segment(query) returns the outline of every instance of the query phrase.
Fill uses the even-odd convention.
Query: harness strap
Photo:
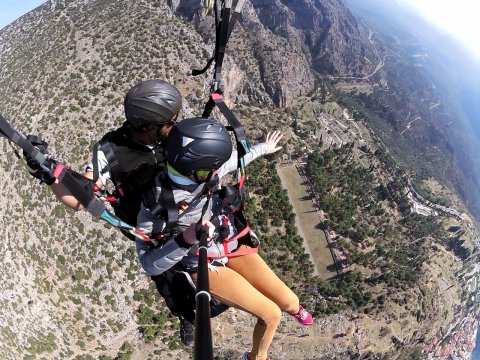
[[[96,184],[100,176],[99,172],[98,159],[98,153],[100,146],[100,142],[96,142],[93,148],[93,160],[92,158],[93,164],[93,180]]]
[[[213,56],[208,61],[204,68],[200,70],[192,69],[192,76],[196,76],[205,73],[210,67],[214,60],[215,64],[214,78],[212,82],[212,87],[211,91],[220,90],[223,88],[222,83],[221,74],[224,57],[228,41],[233,31],[235,24],[239,20],[244,3],[244,0],[239,0],[236,5],[233,15],[230,16],[231,12],[232,2],[231,0],[225,0],[227,1],[222,1],[223,7],[221,11],[221,18],[219,19],[217,8],[217,1],[215,1],[214,10],[215,8],[216,37],[215,48]]]
[[[98,181],[100,174],[98,163],[98,152],[102,151],[106,158],[107,166],[102,169],[102,175],[108,171],[110,171],[111,179],[119,193],[122,195],[121,184],[121,176],[122,170],[118,161],[115,155],[110,143],[107,141],[102,142],[100,141],[95,144],[93,151],[93,179],[95,183]]]
[[[245,176],[245,166],[244,157],[250,150],[250,146],[243,126],[232,112],[225,103],[222,96],[220,92],[212,92],[210,99],[206,106],[210,103],[217,107],[224,116],[232,128],[237,144],[238,164],[237,166],[240,172],[239,176],[239,180]],[[244,180],[240,183],[243,187]],[[202,116],[206,114],[204,113]]]
[[[230,253],[228,251],[228,243],[235,241],[240,238],[247,235],[249,233],[250,229],[251,228],[247,225],[242,231],[235,235],[229,238],[224,239],[223,242],[224,253],[226,254]]]
[[[221,20],[217,26],[216,46],[215,51],[215,63],[214,80],[212,84],[212,91],[217,90],[223,91],[222,74],[221,76],[223,62],[225,54],[228,39],[229,29],[230,16],[231,4],[231,0],[225,2],[225,6],[223,7],[221,16]]]
[[[108,141],[102,144],[101,149],[105,155],[112,178],[116,188],[120,191],[121,181],[121,176],[122,170],[118,161],[115,155],[111,145]],[[103,171],[105,172],[108,171],[106,167]]]
[[[166,229],[171,230],[177,225],[178,217],[178,208],[175,201],[172,188],[171,183],[168,178],[166,171],[164,171],[160,176],[160,182],[162,189],[160,196],[161,196],[161,202],[164,204],[167,211],[167,216]]]
[[[195,227],[197,239],[200,239],[205,236],[205,232],[202,229],[202,221],[204,217],[209,205],[211,201],[212,193],[211,188],[208,186],[211,185],[207,182],[204,186],[201,195],[207,194],[207,198],[202,208],[202,210],[200,218],[196,224],[196,229]]]
[[[232,128],[237,142],[242,143],[242,152],[243,150],[242,156],[248,152],[248,148],[245,148],[244,147],[243,142],[247,140],[247,137],[244,129],[242,125],[233,113],[228,107],[225,103],[222,96],[220,92],[215,92],[211,94],[211,98],[214,103],[225,117]],[[248,142],[246,146],[248,147]]]

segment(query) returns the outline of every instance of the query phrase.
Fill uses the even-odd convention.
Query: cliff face
[[[342,2],[302,0],[298,1],[274,0],[254,0],[245,4],[239,29],[235,30],[229,52],[232,57],[244,65],[243,70],[251,75],[242,83],[245,93],[250,94],[250,100],[258,100],[262,98],[258,89],[264,90],[277,106],[287,107],[295,97],[309,94],[314,88],[313,69],[325,74],[340,76],[363,76],[373,71],[378,60],[373,45],[362,36],[354,18]],[[170,0],[169,3],[173,11],[193,22],[204,38],[211,39],[211,22],[202,15],[200,0],[180,1]]]
[[[235,88],[226,88],[230,92],[235,94],[237,100],[242,99],[253,101],[265,101],[267,96],[275,105],[283,107],[288,106],[294,97],[307,94],[314,89],[314,78],[311,70],[308,52],[298,35],[294,31],[291,37],[287,38],[262,22],[258,7],[253,3],[247,2],[243,8],[241,22],[237,24],[227,49],[229,64],[236,63],[246,75],[242,80],[237,79]],[[212,36],[213,22],[211,18],[206,19],[201,10],[200,0],[187,2],[179,1],[169,1],[172,10],[194,23],[196,28],[209,44],[213,41]],[[291,32],[288,23],[282,22],[281,26]],[[279,4],[270,4],[271,7]]]
[[[303,0],[299,1],[289,0],[254,0],[253,3],[262,23],[274,33],[290,40],[299,40],[308,47],[313,67],[326,74],[342,76],[361,76],[367,74],[372,68],[376,62],[376,55],[372,46],[360,33],[356,20],[342,2],[333,0],[323,1]],[[276,7],[278,11],[271,11],[272,6]]]

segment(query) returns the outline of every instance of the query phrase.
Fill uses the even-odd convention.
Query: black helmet
[[[169,165],[181,174],[185,176],[195,175],[195,172],[199,170],[211,170],[220,168],[230,157],[232,152],[232,144],[229,132],[221,123],[216,120],[204,118],[189,118],[181,121],[172,129],[166,141],[165,146],[166,155]]]
[[[146,125],[151,124],[162,124],[171,121],[180,111],[182,104],[182,97],[176,87],[166,81],[153,79],[141,82],[130,89],[125,96],[124,106],[126,119],[135,129],[144,130]]]

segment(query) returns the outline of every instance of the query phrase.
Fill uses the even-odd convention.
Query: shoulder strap
[[[121,185],[121,176],[122,170],[111,145],[107,139],[103,139],[95,144],[93,151],[93,165],[94,181],[96,182],[100,176],[100,172],[98,166],[98,151],[102,151],[106,158],[108,166],[107,168],[102,169],[102,174],[110,170],[111,179],[117,188]]]
[[[97,182],[99,178],[99,174],[98,157],[98,153],[100,146],[100,142],[98,142],[94,145],[93,150],[93,160],[92,158],[93,166],[93,179],[92,179],[94,183],[98,183]]]
[[[178,208],[174,198],[172,186],[167,174],[165,167],[162,167],[160,171],[159,178],[161,189],[160,195],[157,200],[155,187],[150,188],[144,195],[144,202],[150,210],[150,212],[153,216],[163,218],[166,223],[166,226],[163,232],[168,232],[177,226],[178,218]]]
[[[166,171],[162,171],[159,177],[160,182],[162,189],[160,196],[160,200],[164,205],[166,209],[167,214],[166,225],[166,229],[170,230],[174,228],[177,224],[178,218],[178,210],[173,194],[171,183],[168,178]]]

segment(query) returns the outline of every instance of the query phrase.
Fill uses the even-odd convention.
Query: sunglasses
[[[168,125],[174,126],[178,121],[178,115],[179,114],[175,115],[172,119],[165,123],[163,124]]]

